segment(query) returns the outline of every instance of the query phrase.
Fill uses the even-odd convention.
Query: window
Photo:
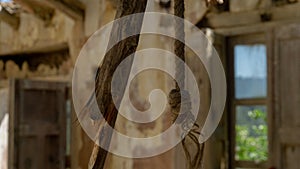
[[[265,168],[268,157],[268,137],[267,116],[268,112],[267,103],[267,55],[266,46],[261,37],[263,36],[257,36],[260,38],[247,36],[243,37],[232,38],[230,41],[230,65],[229,94],[230,130],[230,145],[231,168],[241,169],[254,168]]]

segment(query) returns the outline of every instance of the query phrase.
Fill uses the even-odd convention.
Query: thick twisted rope
[[[184,65],[185,59],[185,39],[184,22],[179,18],[184,18],[184,13],[185,9],[184,0],[175,0],[174,5],[174,12],[175,16],[180,17],[175,19],[175,37],[176,37],[174,45],[175,55],[179,57],[183,62],[179,61],[181,60],[176,60],[176,65],[175,80],[177,81],[176,85],[176,89],[178,90],[181,89],[179,88],[184,89],[185,77],[185,69]]]
[[[181,124],[182,128],[185,132],[188,132],[187,136],[194,142],[197,148],[196,154],[192,157],[187,147],[186,138],[183,138],[182,143],[186,158],[188,162],[187,164],[187,168],[192,169],[198,169],[200,168],[203,155],[204,145],[200,145],[196,136],[200,134],[197,130],[200,127],[196,124],[194,124],[195,118],[191,111],[192,108],[190,95],[188,91],[184,90],[185,86],[185,39],[184,20],[183,22],[185,8],[184,4],[184,0],[175,0],[174,5],[174,12],[175,16],[180,17],[175,19],[175,34],[176,40],[175,38],[174,49],[175,54],[182,60],[176,59],[175,80],[176,88],[170,91],[169,96],[169,103],[171,110],[174,115],[174,122],[176,119],[176,123]]]

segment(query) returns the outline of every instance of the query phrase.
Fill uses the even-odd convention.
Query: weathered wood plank
[[[240,26],[245,25],[253,24],[261,22],[260,16],[260,12],[258,11],[247,11],[245,12],[240,12],[236,13],[226,12],[218,14],[213,13],[209,13],[207,16],[208,21],[208,25],[213,28],[228,27]]]
[[[280,26],[294,23],[299,22],[299,19],[297,18],[293,18],[295,19],[285,20],[275,21],[265,22],[261,22],[256,24],[250,25],[246,25],[233,27],[217,28],[214,29],[214,32],[221,34],[225,36],[233,36],[249,34],[254,34],[259,33],[270,32],[273,28],[278,27]]]
[[[236,12],[234,13],[230,12],[226,12],[218,14],[214,13],[211,13],[207,15],[208,22],[208,26],[212,27],[213,28],[221,28],[236,27],[241,26],[258,24],[263,22],[261,18],[261,14],[266,14],[266,12],[262,12],[261,10],[253,10],[255,11]],[[269,9],[267,13],[271,16],[271,21],[279,21],[297,19],[299,20],[300,14],[300,9],[299,11],[300,3],[296,3],[298,4],[291,4],[279,7],[273,7]]]
[[[274,146],[276,150],[276,158],[273,162],[276,166],[276,168],[284,168],[289,169],[298,168],[297,160],[293,160],[292,156],[299,154],[299,147],[300,143],[299,139],[300,135],[299,130],[300,122],[299,117],[300,98],[299,94],[300,88],[300,80],[299,76],[300,68],[299,46],[300,42],[300,24],[293,24],[291,25],[286,25],[276,28],[273,34],[274,38],[274,80],[275,84],[274,89],[274,119],[277,132],[275,130],[273,140],[278,140]]]
[[[240,99],[234,100],[234,104],[237,105],[263,105],[267,104],[267,100],[264,98],[260,98],[262,99]]]
[[[6,9],[0,6],[0,20],[3,21],[11,26],[12,28],[17,29],[18,29],[20,21],[20,18],[14,15],[9,13]]]
[[[42,168],[46,166],[50,168],[54,168],[61,169],[65,168],[66,130],[66,97],[67,83],[62,83],[37,81],[23,80],[13,80],[10,90],[11,91],[10,100],[14,102],[10,102],[10,126],[9,128],[10,134],[9,142],[14,144],[9,144],[9,159],[10,165],[8,166],[10,169],[21,168],[26,168],[29,160],[31,162],[30,167],[33,168]],[[31,86],[32,83],[33,86],[45,86],[45,88],[36,88],[28,90],[25,86]],[[47,90],[55,88],[57,90]],[[45,160],[49,158],[54,160]]]
[[[66,43],[58,43],[54,41],[38,41],[37,45],[31,48],[17,50],[13,50],[10,48],[6,48],[1,50],[0,53],[0,59],[1,57],[1,56],[14,55],[22,54],[37,53],[45,53],[49,52],[62,50],[64,49],[68,49],[68,44]]]
[[[287,169],[298,169],[299,167],[300,148],[300,146],[285,146],[283,152],[284,150],[284,158],[282,160],[284,164],[284,168]]]
[[[279,130],[280,140],[282,144],[291,145],[296,145],[300,146],[300,140],[299,142],[300,134],[300,127],[284,127],[286,128],[282,128]]]

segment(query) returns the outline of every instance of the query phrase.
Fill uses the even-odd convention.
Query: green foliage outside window
[[[268,152],[267,128],[266,121],[266,113],[260,110],[256,109],[255,110],[249,111],[248,110],[247,118],[252,119],[246,124],[237,124],[236,127],[236,160],[245,161],[253,161],[258,162],[265,161],[267,160]]]

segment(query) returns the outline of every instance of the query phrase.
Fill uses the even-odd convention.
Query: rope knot
[[[189,92],[186,90],[184,90],[174,89],[170,91],[168,99],[170,107],[171,107],[171,111],[174,115],[174,121],[179,124],[182,124],[182,128],[187,131],[187,130],[191,129],[195,120],[194,116],[191,112],[192,107],[191,102],[191,100]]]

